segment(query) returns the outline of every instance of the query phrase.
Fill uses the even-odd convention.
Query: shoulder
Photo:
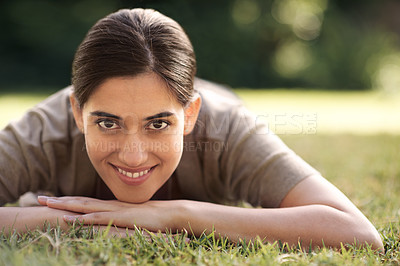
[[[72,136],[79,136],[79,131],[75,125],[69,100],[69,97],[72,92],[72,86],[69,86],[55,93],[29,110],[20,121],[18,121],[12,124],[15,130],[18,130],[25,125],[29,125],[33,129],[40,131],[41,136],[41,140],[43,143],[57,141],[68,142]]]
[[[232,125],[239,119],[244,109],[242,100],[228,87],[220,84],[200,79],[195,79],[195,88],[199,93],[202,99],[202,103],[199,115],[193,135],[198,138],[211,140],[224,141],[231,130]]]
[[[218,103],[222,103],[230,105],[241,105],[242,103],[238,97],[228,86],[205,80],[204,79],[196,78],[194,83],[194,87],[196,91],[198,91],[207,103],[211,104],[213,103],[218,106]]]
[[[194,85],[195,90],[198,91],[202,99],[202,107],[201,112],[205,113],[206,112],[210,114],[215,115],[222,113],[229,112],[233,108],[237,108],[243,104],[240,98],[232,91],[230,87],[220,84],[208,81],[202,79],[196,78]]]
[[[72,88],[68,87],[52,95],[26,112],[19,120],[9,123],[0,133],[0,183],[9,185],[0,187],[0,203],[9,202],[14,200],[27,191],[45,190],[61,194],[75,194],[92,188],[83,188],[64,184],[75,184],[79,176],[84,176],[89,184],[95,177],[95,172],[91,167],[86,152],[82,149],[85,145],[83,136],[76,127],[69,102],[69,96]],[[9,167],[1,167],[6,165]]]
[[[64,150],[67,154],[66,147],[70,147],[72,143],[83,143],[83,136],[77,128],[74,121],[71,108],[69,101],[69,96],[71,92],[71,87],[67,87],[50,96],[46,99],[27,111],[20,119],[9,123],[0,133],[0,138],[2,143],[8,143],[14,147],[15,151],[19,150],[27,152],[32,152],[35,154],[43,152],[48,152],[52,153],[56,149],[58,154]]]

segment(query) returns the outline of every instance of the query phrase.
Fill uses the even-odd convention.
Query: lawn
[[[269,123],[272,130],[280,134],[301,134],[320,133],[327,134],[352,133],[366,135],[383,133],[400,134],[400,93],[391,95],[382,93],[378,91],[358,92],[307,91],[301,90],[290,90],[278,89],[276,90],[237,90],[237,92],[245,102],[250,109],[260,116],[259,117]]]
[[[400,128],[400,98],[395,95],[382,95],[377,92],[348,92],[344,93],[294,90],[254,91],[237,90],[245,102],[259,117],[270,125],[271,130],[277,131],[285,142],[296,152],[316,168],[351,199],[373,223],[381,234],[386,250],[385,254],[378,255],[368,249],[360,250],[351,247],[346,251],[341,252],[325,249],[306,252],[274,244],[234,244],[224,240],[216,240],[213,235],[203,236],[185,243],[183,234],[168,240],[155,236],[152,243],[144,239],[139,233],[132,237],[119,239],[105,237],[103,234],[75,228],[67,232],[47,228],[24,235],[7,237],[0,235],[0,265],[65,265],[108,264],[112,265],[125,264],[199,264],[203,265],[224,264],[244,265],[287,264],[298,264],[303,265],[314,264],[355,265],[400,264]],[[16,118],[45,95],[17,96],[0,94],[0,111],[3,115],[0,121],[0,127],[4,126],[8,120]]]

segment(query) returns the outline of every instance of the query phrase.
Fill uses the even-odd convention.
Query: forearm
[[[150,201],[140,204],[133,204],[116,201],[105,201],[82,197],[65,197],[45,200],[42,202],[53,208],[83,213],[66,219],[73,221],[77,219],[85,224],[108,225],[111,220],[114,225],[124,228],[131,228],[135,225],[155,232],[169,229],[174,232],[183,229],[198,236],[205,232],[215,230],[217,234],[227,237],[234,241],[241,239],[246,240],[254,239],[258,236],[265,241],[272,242],[279,240],[295,246],[299,243],[304,247],[308,247],[310,243],[314,246],[323,246],[340,247],[341,243],[345,243],[372,244],[374,249],[382,249],[382,243],[378,233],[369,221],[354,207],[345,205],[335,208],[328,204],[310,204],[294,207],[270,208],[241,208],[188,200]]]
[[[355,240],[360,244],[368,243],[373,245],[376,248],[381,248],[382,244],[378,234],[375,229],[368,221],[362,217],[355,217],[354,214],[347,213],[331,207],[322,205],[312,205],[288,208],[268,209],[257,209],[233,207],[200,202],[186,201],[182,201],[182,213],[178,214],[179,218],[177,219],[176,230],[179,226],[199,236],[206,229],[210,231],[214,229],[216,233],[234,240],[243,239],[250,240],[258,236],[263,239],[269,242],[273,242],[278,240],[293,245],[300,243],[304,247],[308,247],[310,243],[314,246],[323,246],[340,247],[340,243],[354,243]]]
[[[53,209],[43,206],[39,207],[0,207],[0,229],[4,229],[4,233],[8,234],[13,231],[22,233],[28,230],[33,230],[39,227],[40,229],[46,221],[53,227],[60,225],[61,229],[66,229],[70,226],[63,220],[63,215],[72,214],[76,214],[71,212],[60,210]]]

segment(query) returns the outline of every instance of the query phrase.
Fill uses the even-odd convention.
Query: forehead
[[[89,98],[84,108],[94,110],[94,109],[108,112],[122,116],[133,112],[151,114],[155,112],[160,112],[168,110],[173,110],[182,109],[181,105],[178,102],[172,95],[168,88],[166,82],[155,73],[148,73],[130,77],[117,77],[108,79],[98,87],[95,91]]]

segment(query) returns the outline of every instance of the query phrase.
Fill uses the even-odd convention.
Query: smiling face
[[[170,177],[179,163],[182,154],[183,136],[191,131],[196,121],[201,101],[199,96],[185,108],[169,93],[166,83],[157,75],[153,73],[147,73],[132,77],[121,77],[108,79],[97,88],[81,109],[77,103],[75,97],[71,94],[71,102],[77,126],[85,133],[86,147],[90,159],[96,170],[118,200],[134,203],[144,202],[150,199],[154,194]]]

